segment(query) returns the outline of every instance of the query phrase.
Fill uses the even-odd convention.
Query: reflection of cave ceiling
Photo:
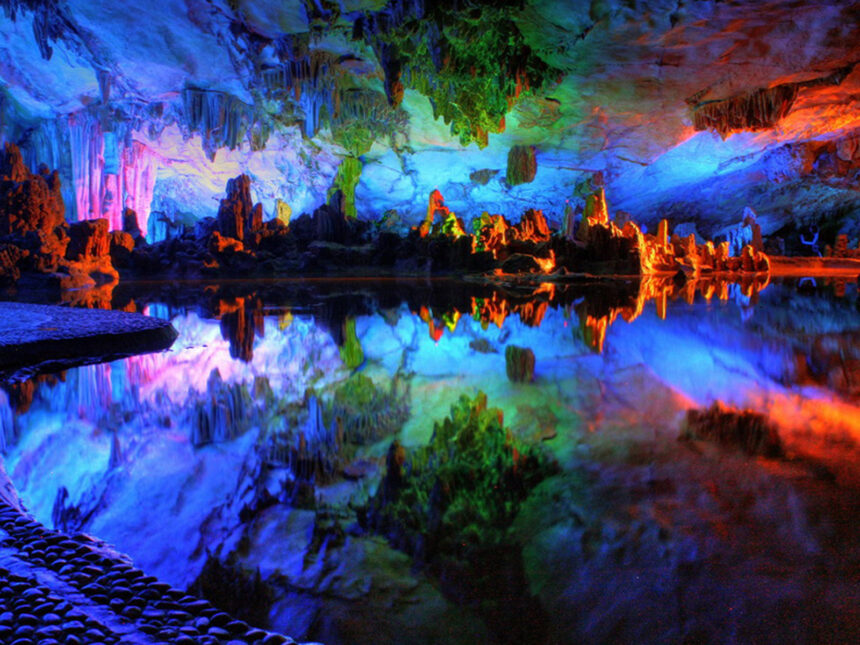
[[[534,204],[556,220],[586,170],[605,172],[610,201],[648,222],[660,215],[714,229],[735,219],[746,202],[765,212],[765,229],[823,212],[845,219],[857,207],[854,174],[860,88],[859,3],[774,1],[728,2],[668,0],[570,2],[547,0],[457,2],[439,10],[421,1],[345,0],[288,1],[202,0],[96,3],[85,0],[1,0],[7,14],[0,21],[0,77],[4,136],[22,143],[31,162],[57,166],[67,181],[66,201],[82,216],[111,213],[122,201],[182,222],[213,213],[227,178],[247,170],[270,217],[279,198],[295,211],[306,211],[321,202],[332,185],[354,185],[359,215],[376,216],[393,207],[410,222],[424,210],[428,193],[438,186],[453,209],[475,216],[486,210],[514,215]],[[515,145],[535,145],[538,170],[534,182],[511,186],[506,181],[508,150]],[[356,157],[362,163],[340,170],[344,157]]]

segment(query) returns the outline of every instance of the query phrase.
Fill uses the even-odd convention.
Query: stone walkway
[[[0,642],[17,645],[97,644],[138,643],[258,645],[295,644],[289,637],[254,628],[213,607],[209,602],[184,593],[136,569],[128,560],[84,535],[68,536],[46,528],[4,501],[0,501]]]

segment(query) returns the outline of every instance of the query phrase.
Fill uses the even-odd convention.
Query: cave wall
[[[769,231],[829,218],[833,228],[854,232],[856,207],[853,155],[844,152],[859,132],[858,3],[794,2],[651,2],[531,0],[505,3],[470,2],[457,9],[412,1],[355,0],[339,2],[216,0],[156,1],[133,7],[66,0],[56,3],[4,0],[0,4],[0,139],[19,142],[33,170],[42,162],[60,171],[69,219],[108,217],[117,228],[125,205],[136,209],[142,228],[157,236],[215,213],[227,179],[246,171],[267,218],[275,217],[280,199],[295,214],[311,211],[326,199],[344,159],[359,160],[354,206],[359,217],[374,220],[394,208],[406,227],[423,219],[428,195],[438,187],[452,210],[468,219],[486,210],[516,220],[527,207],[542,208],[552,224],[560,224],[566,200],[579,201],[576,186],[594,172],[603,172],[611,209],[623,209],[648,226],[665,216],[711,234],[737,221],[746,205],[768,216]],[[515,146],[531,147],[537,167],[532,182],[508,182],[508,152]],[[824,160],[821,143],[834,148]]]

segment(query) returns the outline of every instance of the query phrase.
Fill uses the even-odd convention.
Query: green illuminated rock
[[[340,354],[345,366],[350,369],[355,369],[364,361],[364,353],[355,331],[355,319],[347,319],[344,324],[344,343],[340,350]]]
[[[345,157],[340,165],[332,186],[329,192],[329,197],[340,189],[344,197],[344,208],[346,217],[353,218],[357,216],[355,201],[355,189],[359,181],[362,169],[362,164],[359,159],[352,157]]]

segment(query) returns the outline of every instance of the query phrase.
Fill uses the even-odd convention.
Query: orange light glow
[[[550,250],[550,258],[535,258],[535,259],[543,273],[551,273],[555,269],[556,265],[556,260],[554,251]]]

